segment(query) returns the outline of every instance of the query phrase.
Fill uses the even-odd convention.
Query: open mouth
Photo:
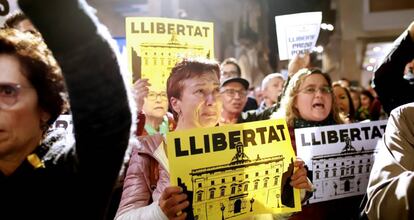
[[[325,108],[324,104],[320,103],[316,103],[312,105],[312,108],[316,108],[321,109]]]

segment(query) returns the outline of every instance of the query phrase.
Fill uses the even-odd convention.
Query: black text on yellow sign
[[[241,142],[244,147],[261,145],[268,144],[275,142],[285,141],[286,139],[284,131],[286,129],[284,125],[273,125],[275,126],[258,127],[254,129],[233,130],[226,133],[221,132],[217,133],[206,134],[202,135],[202,138],[197,139],[197,136],[188,136],[188,142],[189,146],[184,146],[182,143],[183,140],[179,138],[174,138],[175,152],[176,157],[201,154],[205,153],[221,151],[228,149],[235,149],[237,143]],[[203,141],[196,141],[201,140]]]
[[[169,34],[167,35],[175,34],[184,36],[205,37],[209,37],[208,34],[211,28],[206,26],[201,26],[186,24],[169,23],[157,22],[131,22],[131,33],[136,34],[142,33],[143,34]]]

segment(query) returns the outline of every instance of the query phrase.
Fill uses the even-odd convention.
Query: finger
[[[176,216],[172,218],[169,219],[173,220],[182,220],[186,219],[187,215],[187,214],[188,213],[184,212],[182,213],[178,216]]]
[[[169,213],[173,215],[177,215],[177,213],[182,213],[183,210],[189,206],[189,201],[185,201],[183,202],[178,204],[172,207],[168,210],[168,214]]]
[[[187,195],[183,193],[179,194],[174,194],[166,200],[165,199],[164,207],[169,210],[187,199]],[[179,211],[176,211],[171,214],[174,214],[178,212]],[[167,211],[169,212],[171,211]]]
[[[305,176],[301,176],[303,177],[300,177],[295,180],[291,180],[290,185],[296,188],[298,188],[298,186],[303,185],[305,185],[305,188],[308,184],[308,181],[306,177]]]
[[[148,79],[141,79],[137,80],[134,84],[135,89],[136,88],[147,87],[151,85],[148,81]]]
[[[291,186],[297,189],[302,189],[309,190],[311,189],[311,185],[309,183],[305,182],[306,183],[299,183]]]
[[[182,192],[182,188],[177,186],[170,186],[166,188],[165,188],[160,198],[160,200],[166,200],[170,197],[171,197],[172,194],[180,193]]]
[[[304,162],[301,158],[296,158],[294,162],[294,166],[296,167],[300,167],[299,168],[303,167],[305,163]]]
[[[306,169],[302,168],[297,170],[296,170],[292,176],[291,175],[291,180],[295,180],[303,176],[307,177],[307,173]]]

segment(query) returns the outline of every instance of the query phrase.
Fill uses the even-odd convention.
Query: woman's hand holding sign
[[[187,195],[184,193],[182,193],[182,188],[177,186],[170,186],[166,188],[165,189],[162,194],[159,201],[159,205],[162,210],[167,217],[171,220],[171,219],[176,220],[182,220],[186,219],[187,213],[183,212],[182,212],[185,208],[189,206],[189,201],[187,201]]]
[[[142,111],[144,103],[144,101],[148,94],[149,90],[149,86],[151,86],[151,85],[148,81],[148,79],[138,79],[134,84],[133,88],[133,92],[137,107],[138,112],[139,111]]]
[[[308,191],[313,191],[313,185],[309,179],[307,177],[307,170],[304,165],[305,165],[304,161],[299,158],[295,158],[297,159],[294,162],[294,167],[297,168],[296,170],[291,177],[291,180],[290,185],[295,188],[300,189],[305,189]]]

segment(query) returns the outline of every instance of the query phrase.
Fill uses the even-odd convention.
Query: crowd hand
[[[149,86],[151,86],[151,85],[148,81],[148,79],[139,79],[134,83],[133,88],[133,90],[134,98],[136,102],[138,112],[142,111],[143,106],[145,97],[147,97],[149,90]]]
[[[184,193],[182,193],[182,188],[177,186],[170,186],[166,188],[165,188],[159,200],[159,205],[162,210],[167,217],[171,220],[182,220],[186,219],[187,213],[183,212],[182,210],[189,206],[189,202],[187,200],[187,195]]]
[[[304,161],[299,158],[297,158],[294,162],[294,167],[297,169],[291,177],[291,180],[290,185],[295,188],[300,189],[305,189],[308,191],[312,191],[313,186],[309,179],[307,177],[307,168],[306,170]]]
[[[289,77],[291,77],[300,70],[300,69],[309,67],[310,63],[310,54],[308,53],[304,53],[306,54],[297,54],[294,58],[290,60],[288,67],[288,71]]]

